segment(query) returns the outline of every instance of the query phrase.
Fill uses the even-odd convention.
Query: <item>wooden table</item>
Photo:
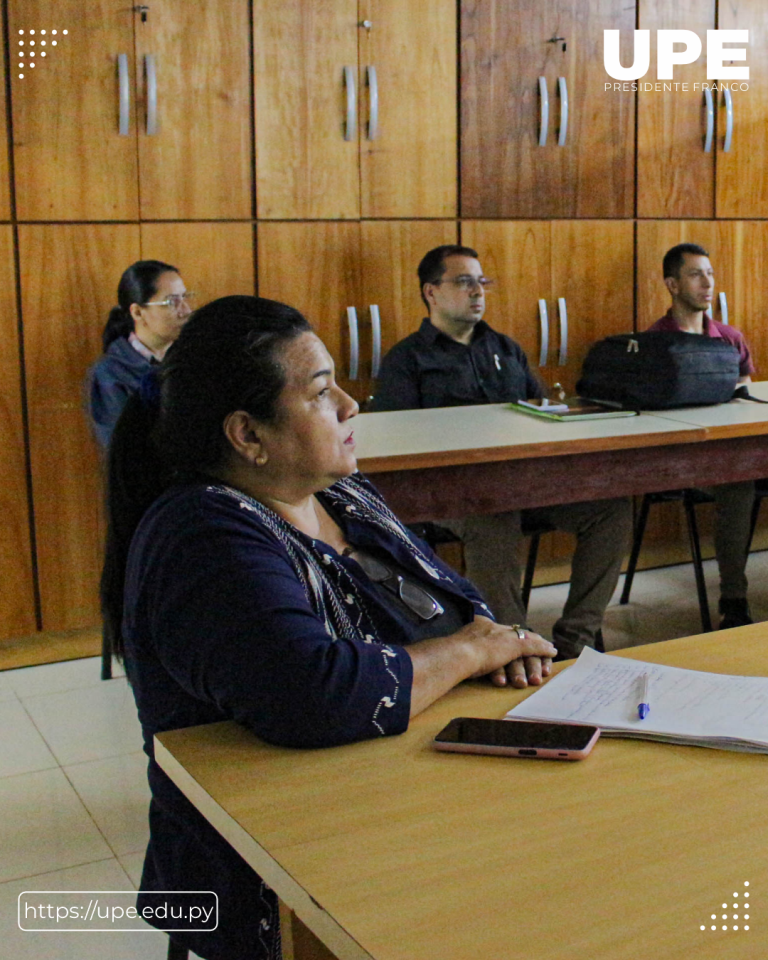
[[[156,740],[157,761],[196,806],[277,892],[283,902],[342,960],[635,960],[758,960],[768,952],[768,757],[628,740],[601,740],[588,760],[573,763],[440,754],[431,749],[430,740],[454,715],[500,717],[527,693],[494,689],[477,682],[460,686],[414,720],[404,735],[326,750],[304,751],[270,747],[232,722],[165,733]],[[759,625],[635,648],[621,654],[648,661],[729,673],[768,674],[768,627]],[[748,890],[754,903],[749,932],[730,906]]]
[[[354,422],[359,468],[373,480],[398,516],[406,522],[459,516],[658,491],[693,485],[707,485],[768,476],[768,406],[743,400],[724,405],[644,414],[633,418],[559,423],[519,413],[502,404],[363,414]],[[751,385],[752,394],[768,400],[768,381]]]

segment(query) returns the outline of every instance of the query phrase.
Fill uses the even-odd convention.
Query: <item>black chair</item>
[[[102,627],[101,669],[101,680],[108,680],[112,678],[112,644],[107,625],[105,623]]]
[[[527,521],[523,513],[522,524],[522,531],[524,536],[530,537],[530,541],[521,594],[525,612],[528,608],[538,554],[540,539],[543,534],[553,531],[556,527],[543,523],[535,524]],[[417,524],[410,524],[409,528],[434,549],[440,544],[460,542],[459,538],[448,529],[432,522],[426,522]]]
[[[646,494],[643,499],[635,530],[632,548],[623,589],[620,599],[620,605],[628,603],[650,508],[655,503],[682,502],[685,509],[703,633],[712,631],[712,626],[703,571],[699,537],[695,513],[695,505],[714,502],[714,498],[704,491],[696,488],[682,489]]]

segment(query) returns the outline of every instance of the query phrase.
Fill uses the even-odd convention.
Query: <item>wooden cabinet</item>
[[[716,121],[718,92],[702,93],[702,83],[713,83],[707,80],[706,59],[703,55],[696,63],[675,66],[673,90],[642,90],[638,93],[637,160],[637,212],[639,217],[710,218],[715,215],[715,158],[717,150]],[[686,29],[700,36],[705,49],[707,31],[715,28],[717,0],[678,0],[673,5],[666,0],[639,0],[639,27],[650,31],[653,39],[657,30]],[[651,43],[651,66],[643,82],[656,84],[656,44]]]
[[[12,228],[4,224],[0,229],[0,338],[4,346],[0,356],[0,448],[3,452],[0,462],[0,510],[3,532],[0,538],[0,640],[31,634],[36,630],[35,602],[30,534],[30,525],[20,367],[20,358]]]
[[[107,0],[9,0],[8,13],[12,50],[36,51],[35,57],[25,58],[24,80],[17,77],[21,70],[13,69],[11,81],[17,216],[22,220],[103,220],[136,219],[139,210],[135,96],[131,93],[126,135],[119,133],[119,92],[118,63],[122,64],[122,82],[132,89],[135,66],[132,6]],[[31,28],[39,31],[33,38]]]
[[[98,623],[98,581],[101,569],[104,526],[102,507],[103,487],[100,457],[87,420],[84,381],[88,369],[101,353],[101,334],[108,311],[114,305],[117,282],[125,267],[139,258],[155,257],[177,265],[190,289],[199,291],[202,302],[230,293],[254,292],[252,225],[239,223],[219,224],[162,223],[138,225],[22,225],[19,229],[31,465],[43,629],[62,630]]]
[[[719,95],[718,126],[719,152],[717,162],[717,184],[716,207],[717,216],[725,218],[768,218],[768,72],[768,6],[761,0],[719,0],[718,28],[748,30],[747,62],[750,72],[747,90],[732,91],[732,109],[724,93]],[[732,118],[732,138],[729,151],[725,152],[724,143],[727,134],[729,110]]]
[[[395,342],[418,327],[424,315],[416,269],[422,256],[434,246],[456,242],[456,223],[443,221],[383,222],[263,223],[258,224],[258,294],[292,304],[307,316],[335,360],[337,381],[360,402],[369,396],[372,388],[376,316],[370,309],[377,306],[381,336],[379,352],[382,356]]]
[[[360,217],[451,217],[456,213],[456,15],[453,0],[425,0],[416,7],[405,0],[361,0],[359,10],[357,0],[253,0],[257,210],[259,219],[354,219]]]
[[[250,85],[249,0],[205,0],[191,3],[180,0],[163,0],[151,3],[146,20],[135,18],[138,103],[142,104],[138,119],[141,219],[249,219],[252,214],[252,145]],[[152,134],[152,103],[156,103],[155,130]],[[151,81],[153,69],[157,93],[153,95]]]
[[[114,305],[117,282],[125,267],[140,257],[139,225],[90,225],[21,225],[19,231],[30,452],[35,514],[37,557],[43,630],[61,630],[92,625],[99,621],[98,583],[102,562],[103,522],[101,473],[98,453],[87,422],[83,384],[87,369],[101,353],[101,333],[108,311]]]
[[[463,0],[461,7],[461,185],[463,217],[632,217],[634,210],[634,93],[616,90],[604,91],[607,76],[603,63],[603,30],[619,28],[628,43],[635,25],[635,4],[624,0],[593,0],[588,4],[564,0]],[[548,123],[541,121],[548,107]]]
[[[5,88],[0,93],[0,220],[9,220],[11,215],[8,154],[7,109]],[[4,29],[0,23],[0,77],[6,77],[5,41]],[[11,78],[11,83],[20,81],[18,75],[20,70],[10,70]],[[15,51],[11,48],[11,59],[14,64],[19,63],[19,58],[15,56]]]
[[[486,317],[491,326],[510,336],[524,348],[533,369],[549,385],[559,381],[572,394],[590,344],[608,335],[632,330],[634,294],[633,271],[633,223],[616,221],[468,221],[462,225],[462,241],[477,250],[485,273],[496,281],[496,287],[489,296]]]
[[[11,81],[18,218],[25,220],[98,220],[250,218],[252,211],[248,20],[248,0],[191,4],[168,0],[147,7],[145,21],[136,8],[111,0],[10,0],[9,17],[14,47],[28,52],[23,80],[15,70]],[[47,24],[44,38],[40,24]]]

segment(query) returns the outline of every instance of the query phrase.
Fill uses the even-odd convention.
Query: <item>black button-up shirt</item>
[[[482,321],[476,325],[470,345],[464,345],[445,335],[426,318],[418,331],[403,339],[390,350],[382,363],[377,391],[369,409],[375,411],[384,411],[507,402],[543,396],[543,389],[530,370],[526,356],[521,347],[508,337],[495,331]]]

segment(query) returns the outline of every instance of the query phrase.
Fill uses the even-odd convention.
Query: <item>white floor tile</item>
[[[112,857],[112,853],[63,772],[59,768],[0,779],[0,881],[15,879]]]
[[[17,700],[0,701],[0,730],[4,732],[0,738],[0,777],[9,776],[57,767],[57,762],[27,714],[22,704]]]
[[[12,670],[5,673],[16,694],[21,698],[87,687],[100,684],[100,658],[92,657]]]
[[[24,705],[59,763],[67,765],[136,752],[142,748],[142,739],[133,695],[125,679],[115,679],[84,689],[24,698]]]
[[[11,675],[17,671],[0,671],[0,702],[12,701],[17,699],[11,680]]]
[[[168,942],[165,935],[148,927],[140,932],[130,933],[79,933],[75,932],[57,933],[26,932],[19,929],[16,920],[19,893],[31,890],[82,890],[86,891],[131,890],[132,883],[117,860],[108,860],[36,876],[32,879],[0,884],[0,914],[3,918],[3,939],[2,956],[17,960],[138,960],[165,960]]]
[[[64,771],[116,856],[144,850],[149,837],[148,814],[150,795],[146,772],[148,760],[142,752],[63,767]]]
[[[134,887],[138,889],[141,879],[144,863],[145,851],[127,854],[118,857],[119,862],[131,881]]]

